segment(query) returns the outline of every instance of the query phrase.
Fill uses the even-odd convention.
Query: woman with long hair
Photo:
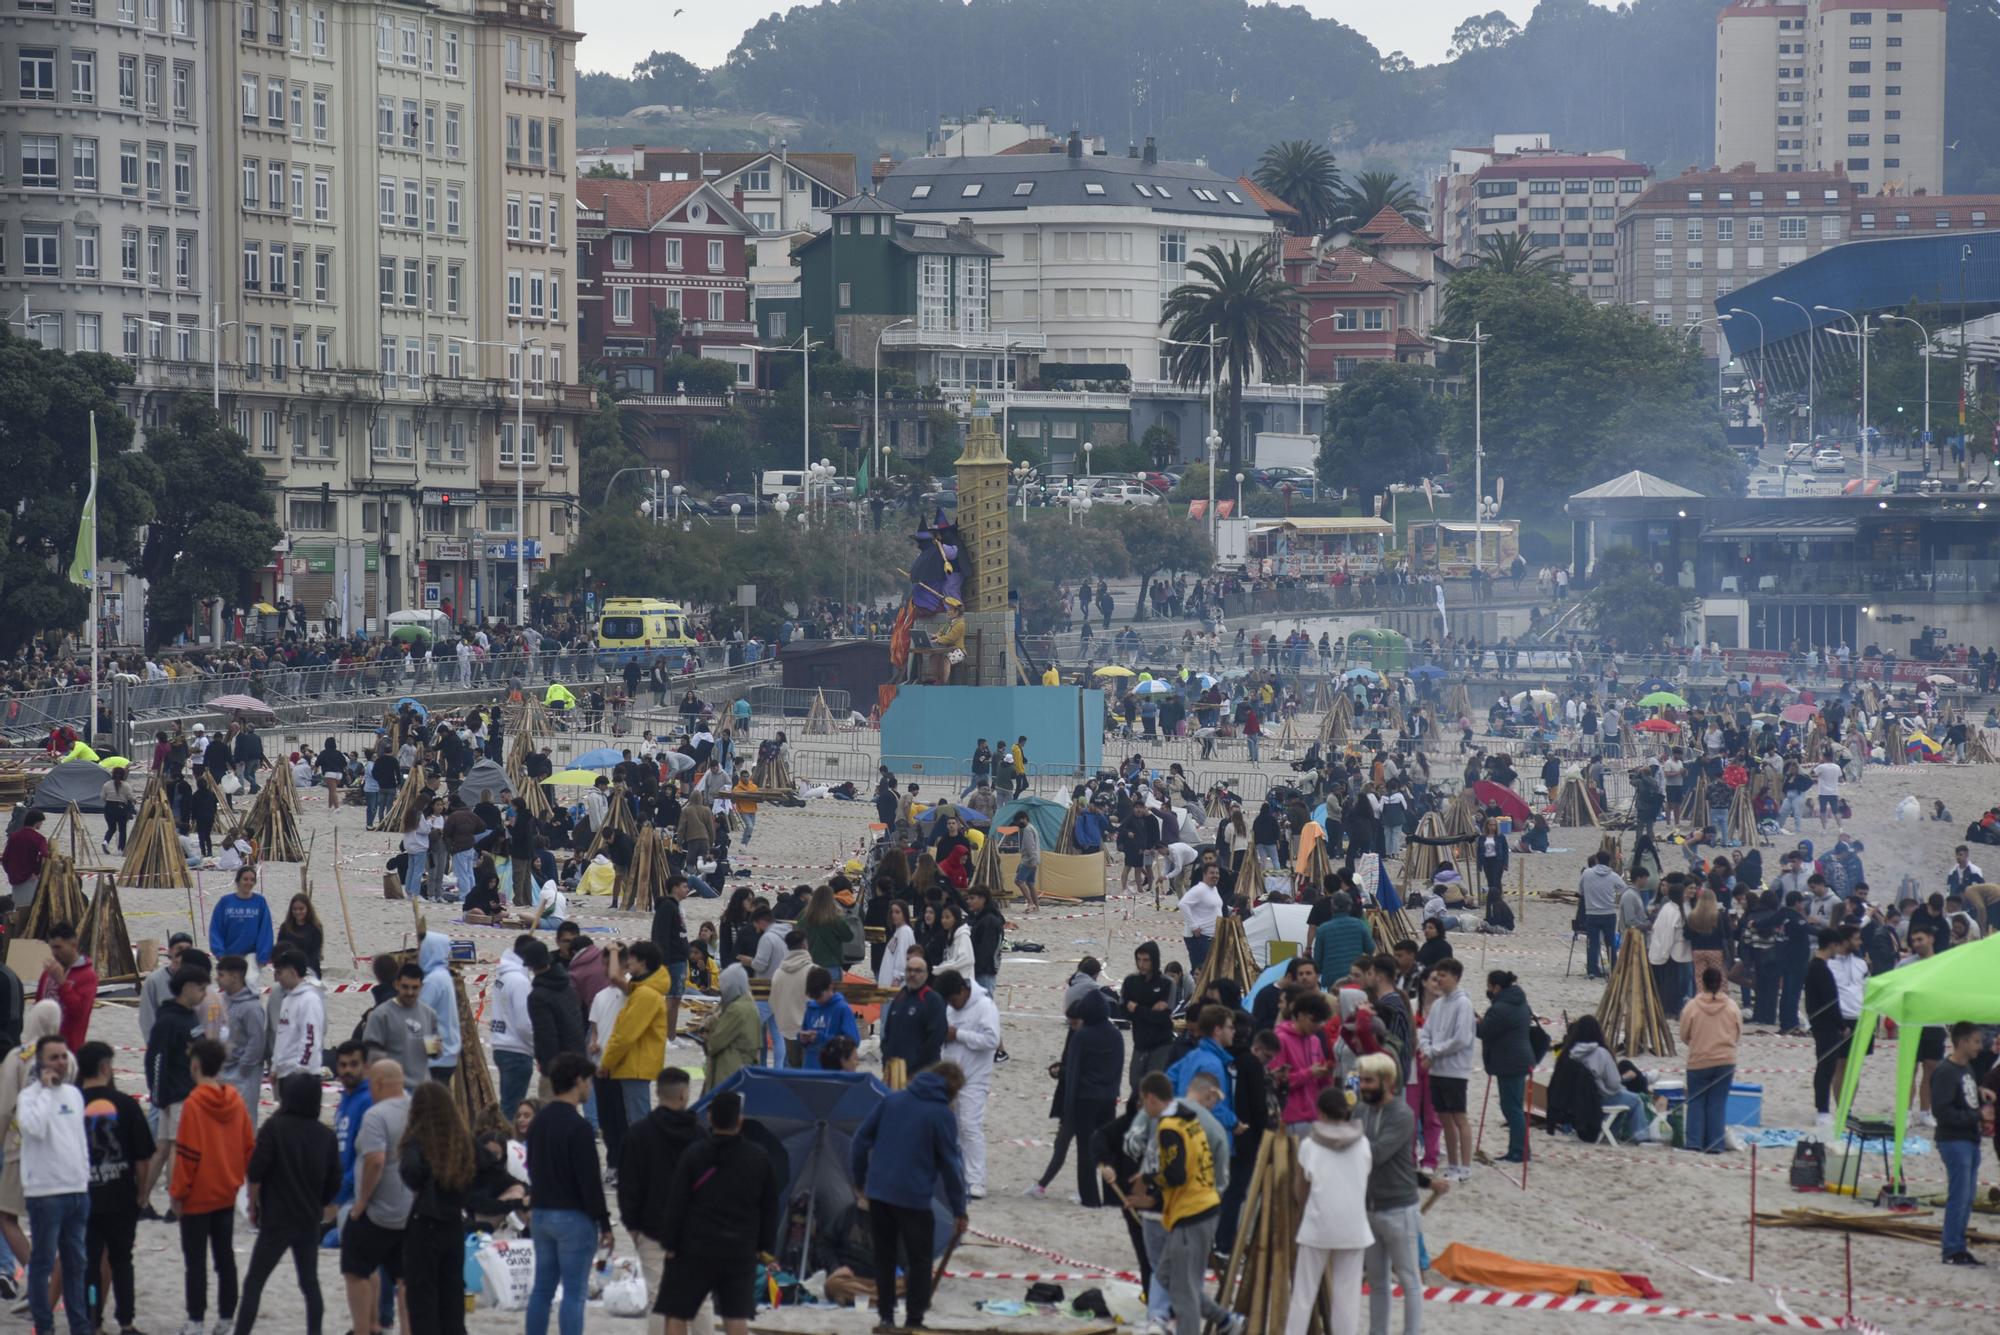
[[[1687,914],[1686,935],[1692,954],[1692,974],[1698,980],[1709,967],[1727,974],[1726,960],[1731,928],[1731,914],[1721,906],[1716,890],[1711,886],[1702,886]]]
[[[403,879],[407,894],[420,898],[429,898],[426,881],[433,831],[431,821],[430,804],[419,802],[411,805],[401,821],[401,847],[405,860]]]
[[[340,790],[345,780],[348,763],[346,755],[340,750],[336,738],[328,736],[317,758],[315,767],[328,794],[330,810],[338,810],[340,806]]]
[[[916,930],[916,934],[933,976],[941,968],[950,944],[949,934],[942,929],[940,906],[934,903],[924,903]]]
[[[1486,919],[1490,925],[1511,930],[1514,925],[1513,915],[1505,903],[1504,880],[1509,861],[1508,842],[1500,833],[1497,819],[1488,817],[1476,844],[1477,863],[1486,885]]]
[[[304,954],[311,972],[316,975],[322,974],[321,963],[324,940],[324,930],[309,897],[301,892],[291,898],[283,921],[279,924],[276,935],[276,942],[279,947],[292,946]]]
[[[901,847],[891,847],[883,854],[876,867],[877,880],[885,878],[893,882],[896,889],[895,898],[905,898],[911,883],[911,866],[906,852]]]
[[[927,899],[932,897],[931,892],[941,883],[941,876],[937,862],[929,853],[921,855],[911,876],[910,889],[915,896]]]
[[[902,987],[905,974],[907,953],[915,944],[915,936],[911,921],[911,907],[903,900],[892,900],[887,904],[886,939],[875,967],[875,974],[880,988],[893,991]]]
[[[969,979],[974,975],[975,955],[971,940],[970,929],[965,919],[964,911],[955,903],[947,902],[939,910],[940,933],[947,943],[937,971],[956,970]]]
[[[799,918],[799,925],[806,939],[806,946],[814,963],[838,977],[845,969],[845,946],[853,939],[854,929],[837,899],[830,884],[822,884],[813,890],[806,906]]]
[[[411,1095],[407,1123],[399,1152],[398,1171],[415,1198],[403,1234],[403,1284],[411,1330],[431,1335],[463,1335],[465,1328],[464,1304],[464,1194],[474,1180],[476,1165],[472,1138],[447,1084],[434,1080],[418,1086]]]

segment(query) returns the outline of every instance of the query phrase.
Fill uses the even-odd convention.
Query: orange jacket
[[[183,1104],[175,1145],[175,1160],[169,1193],[184,1214],[199,1214],[234,1208],[238,1191],[246,1179],[247,1164],[256,1139],[249,1117],[236,1088],[220,1083],[198,1085]]]

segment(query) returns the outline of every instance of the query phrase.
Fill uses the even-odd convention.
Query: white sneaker
[[[189,1319],[182,1328],[181,1335],[207,1335],[207,1331],[202,1322]]]
[[[226,1318],[218,1320],[212,1330],[210,1335],[233,1335],[234,1327],[234,1318]]]
[[[1039,1182],[1034,1182],[1022,1190],[1021,1195],[1027,1198],[1040,1199],[1045,1197],[1047,1188]]]
[[[1068,1201],[1074,1205],[1081,1205],[1081,1199],[1080,1194],[1073,1192],[1068,1193]]]
[[[1910,1120],[1912,1125],[1933,1128],[1937,1125],[1935,1117],[1932,1113],[1919,1111],[1913,1114]]]
[[[986,1189],[982,1186],[975,1186],[968,1189],[968,1196],[973,1200],[985,1199],[987,1194]]]
[[[1830,1129],[1833,1124],[1833,1117],[1831,1113],[1817,1113],[1815,1123],[1816,1127],[1823,1130]]]

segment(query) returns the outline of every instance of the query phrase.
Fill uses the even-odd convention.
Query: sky
[[[770,13],[791,9],[794,5],[774,6],[767,0],[577,0],[578,26],[587,33],[578,55],[581,69],[626,74],[637,60],[655,50],[671,50],[704,67],[719,65],[747,28]],[[1467,16],[1502,9],[1517,23],[1526,22],[1536,0],[1400,0],[1386,5],[1377,0],[1293,0],[1317,16],[1336,18],[1361,32],[1382,52],[1401,50],[1422,65],[1444,59],[1452,32]]]

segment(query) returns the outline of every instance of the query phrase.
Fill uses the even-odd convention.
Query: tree
[[[1480,238],[1480,253],[1476,261],[1481,266],[1503,274],[1533,275],[1560,281],[1568,281],[1560,267],[1559,257],[1537,246],[1523,233],[1488,233]]]
[[[160,483],[137,569],[148,582],[148,615],[153,641],[162,642],[199,620],[198,605],[204,598],[243,598],[255,571],[270,565],[272,550],[284,535],[273,519],[275,500],[261,465],[249,454],[247,441],[223,423],[206,398],[183,394],[173,402],[166,420],[150,429],[143,452],[158,470]]]
[[[598,410],[582,423],[579,433],[579,495],[588,516],[604,504],[609,487],[620,470],[643,467],[645,460],[637,445],[638,425],[618,404],[610,391],[600,384],[598,388]]]
[[[1138,577],[1141,595],[1134,619],[1145,619],[1146,600],[1143,593],[1155,576],[1180,571],[1207,572],[1214,566],[1214,549],[1202,524],[1187,518],[1184,511],[1164,505],[1126,507],[1115,521],[1115,529],[1124,546],[1129,572]]]
[[[1630,651],[1679,642],[1685,634],[1686,619],[1697,603],[1696,595],[1656,576],[1647,560],[1630,546],[1610,548],[1597,562],[1598,584],[1584,596],[1585,613],[1594,632]]]
[[[1409,57],[1400,49],[1389,53],[1381,58],[1380,67],[1385,74],[1402,75],[1414,73],[1418,68],[1414,60]]]
[[[1174,432],[1162,424],[1156,423],[1145,431],[1142,437],[1141,446],[1154,469],[1164,469],[1170,467],[1178,452],[1178,438]]]
[[[1333,153],[1322,145],[1303,139],[1290,139],[1265,148],[1252,175],[1257,184],[1286,202],[1298,213],[1291,225],[1293,233],[1303,236],[1319,235],[1338,214],[1341,180]]]
[[[1225,467],[1233,473],[1240,462],[1242,425],[1241,392],[1260,366],[1286,366],[1299,355],[1301,299],[1295,288],[1281,276],[1271,242],[1246,254],[1239,245],[1225,253],[1216,245],[1203,246],[1189,266],[1195,278],[1173,289],[1164,305],[1161,322],[1182,345],[1173,349],[1172,378],[1179,386],[1205,385],[1210,373],[1210,339],[1216,339],[1214,358],[1226,396],[1224,447]]]
[[[7,463],[0,471],[0,653],[10,657],[41,633],[69,631],[82,626],[88,617],[88,590],[69,583],[68,573],[89,481],[89,419],[96,414],[100,461],[97,534],[100,560],[136,560],[140,528],[152,519],[161,481],[156,464],[129,448],[135,431],[117,399],[118,389],[132,381],[131,369],[118,358],[94,353],[66,354],[14,336],[0,323],[0,455]]]
[[[678,343],[684,327],[680,309],[661,305],[652,308],[656,354],[662,357],[670,356]]]
[[[1482,16],[1478,15],[1469,17],[1460,23],[1453,33],[1449,50],[1452,57],[1456,59],[1474,51],[1495,49],[1506,45],[1520,35],[1520,29],[1504,12],[1496,9]]]
[[[1556,512],[1567,495],[1637,467],[1710,495],[1741,494],[1743,463],[1726,447],[1712,376],[1693,341],[1656,327],[1624,307],[1598,307],[1576,288],[1531,274],[1503,273],[1482,265],[1459,272],[1448,292],[1438,333],[1468,339],[1477,325],[1483,336],[1483,404],[1484,476],[1489,493],[1497,475],[1515,479],[1508,504],[1530,512]],[[1469,486],[1472,477],[1473,397],[1468,391],[1447,402],[1445,434],[1459,481]],[[1451,369],[1469,384],[1473,371],[1470,349],[1453,349]]]
[[[593,165],[589,171],[584,174],[586,179],[604,179],[623,180],[630,179],[625,172],[621,170],[609,161],[599,161]]]
[[[1427,212],[1415,187],[1390,172],[1364,172],[1347,183],[1340,202],[1339,212],[1351,218],[1353,227],[1364,225],[1385,208],[1393,210],[1418,226],[1426,225]]]
[[[1374,497],[1395,483],[1415,483],[1432,472],[1444,419],[1444,403],[1435,391],[1435,372],[1425,367],[1373,361],[1361,363],[1336,394],[1329,395],[1329,427],[1319,452],[1318,473],[1325,484],[1357,491],[1365,513]]]
[[[1117,529],[1103,510],[1093,511],[1079,523],[1062,507],[1048,507],[1033,512],[1026,523],[1015,522],[1010,533],[1010,581],[1020,593],[1023,619],[1030,634],[1046,631],[1059,614],[1059,586],[1073,585],[1085,576],[1120,578],[1130,573],[1127,553]]]
[[[699,397],[723,397],[732,393],[738,383],[734,365],[714,359],[678,354],[663,361],[659,384],[661,393],[671,395],[686,394]]]

